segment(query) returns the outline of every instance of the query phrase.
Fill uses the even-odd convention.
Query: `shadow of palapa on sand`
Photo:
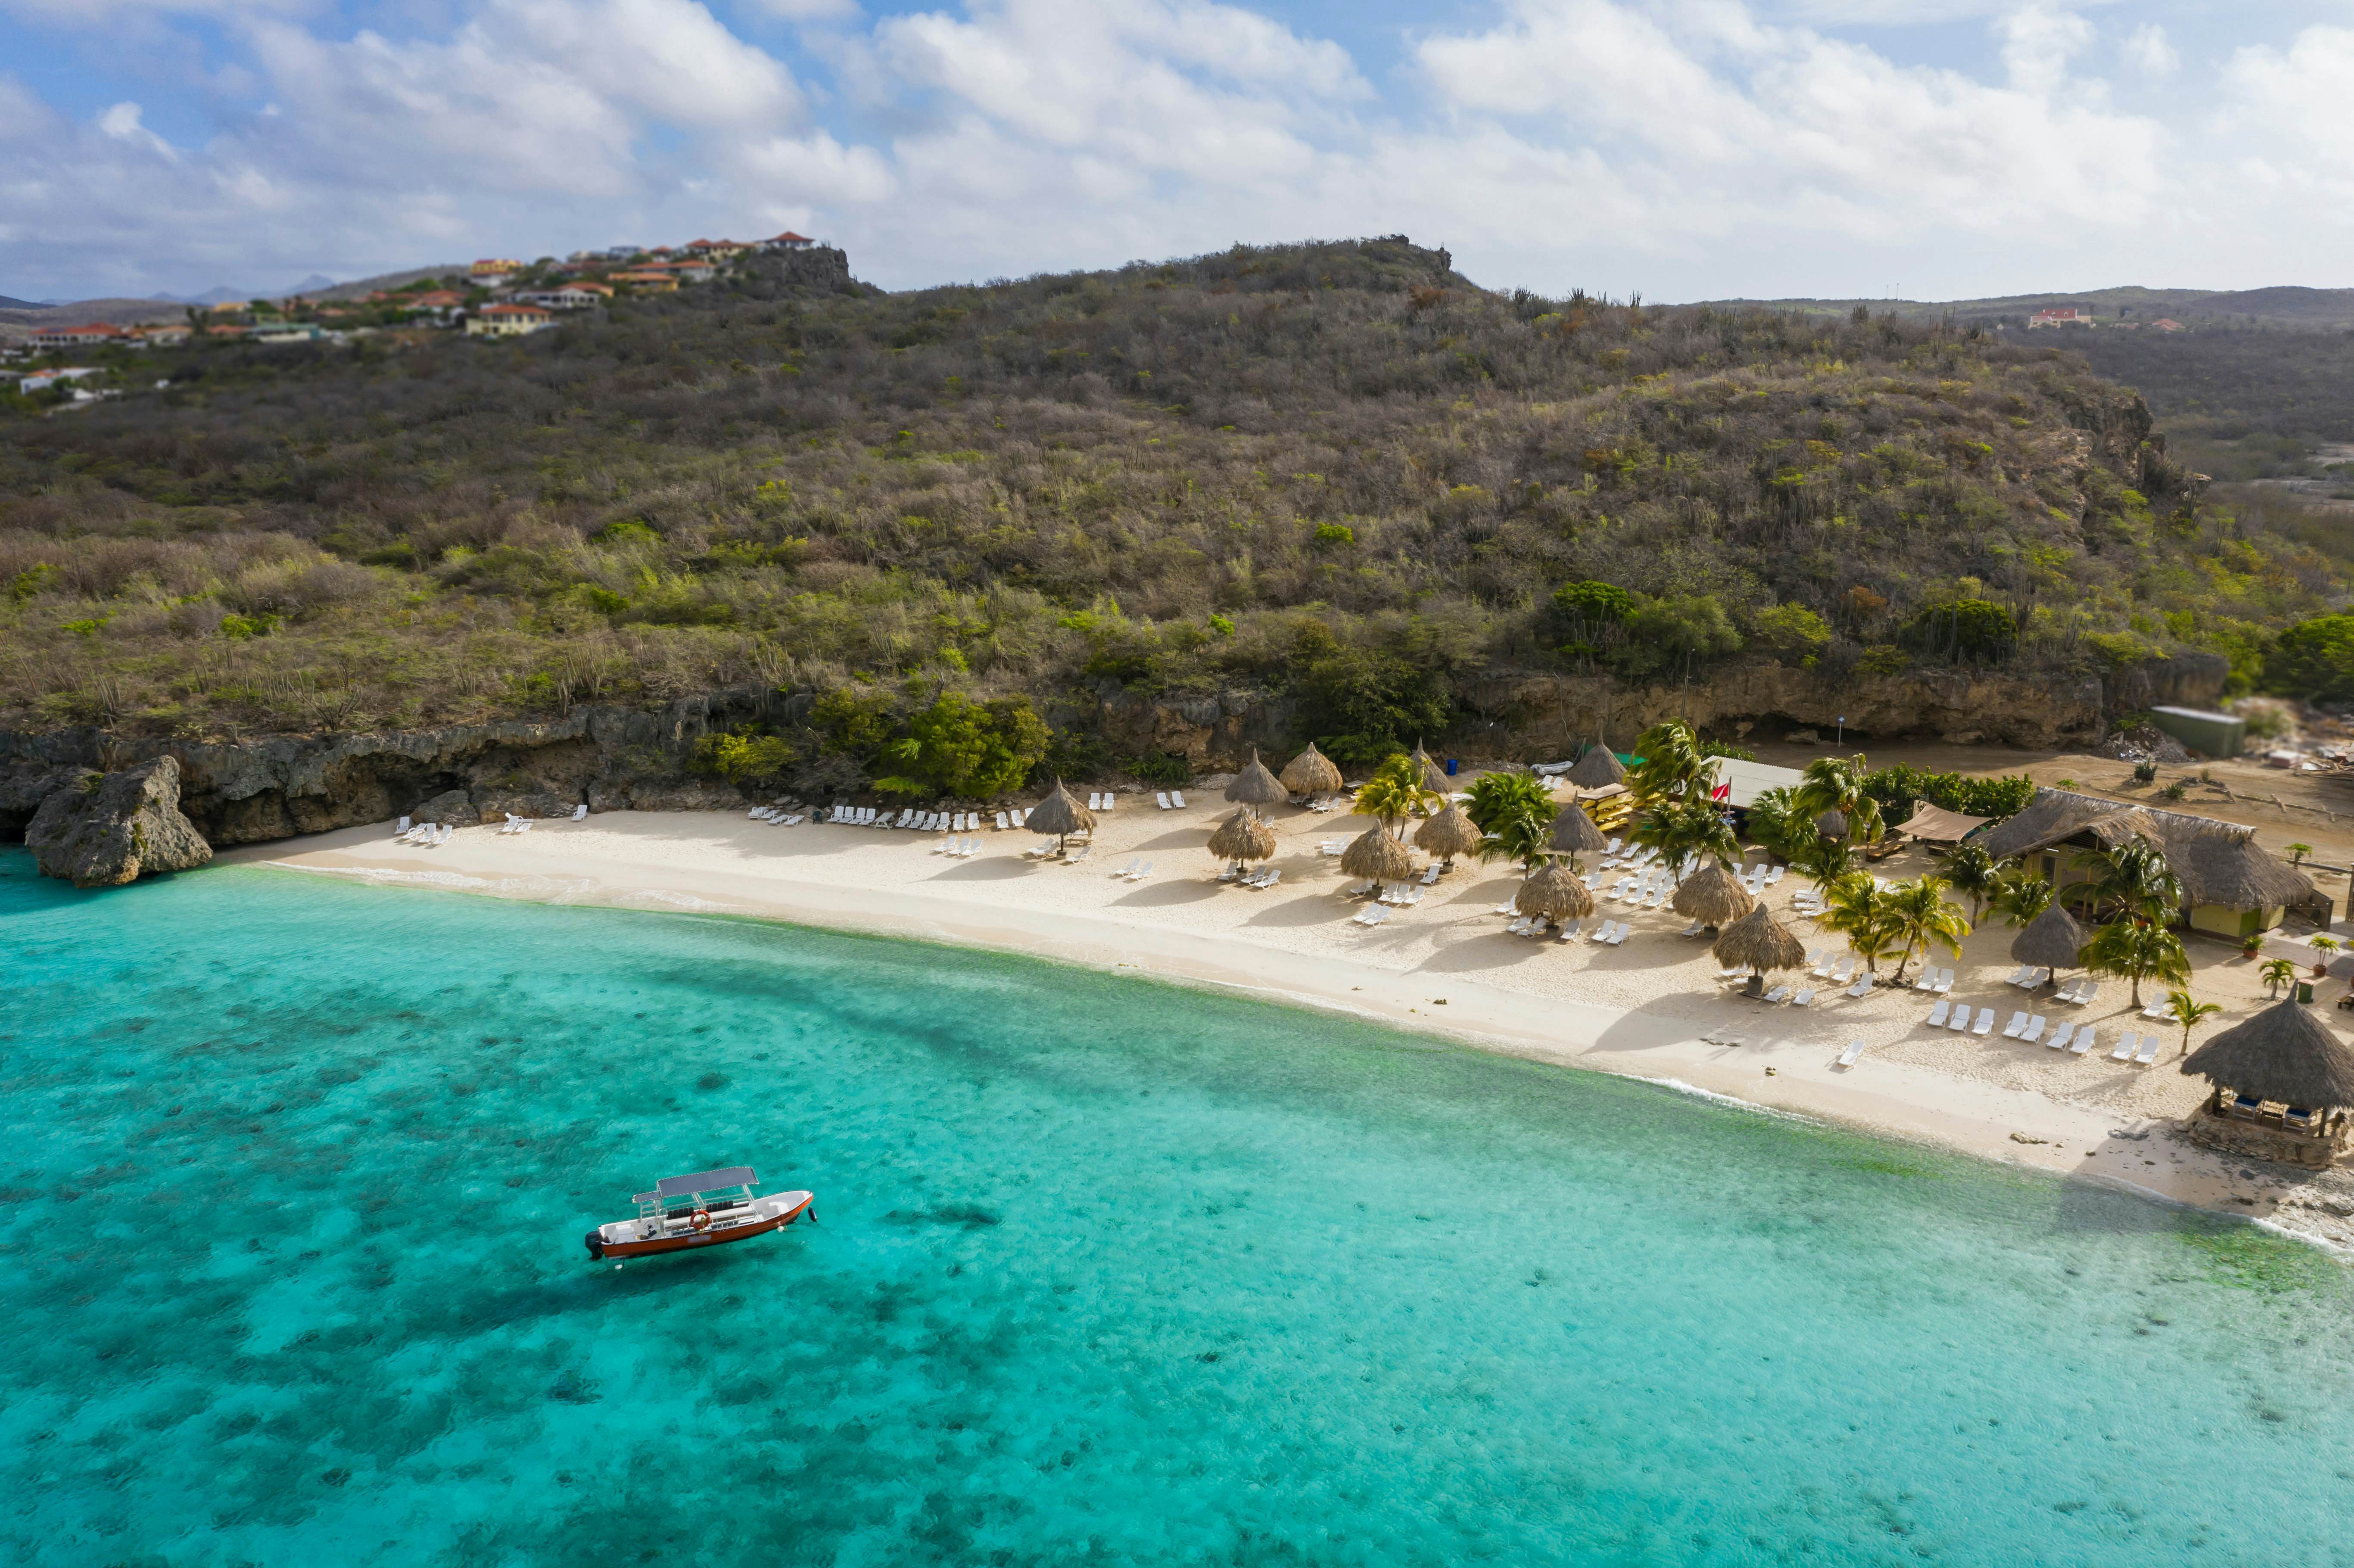
[[[1150,882],[1114,901],[1114,906],[1141,908],[1164,907],[1208,901],[1226,890],[1221,885],[1208,879],[1172,878],[1169,880]]]
[[[1040,863],[1002,855],[955,862],[924,880],[940,882],[1002,881],[1028,876],[1040,870]]]

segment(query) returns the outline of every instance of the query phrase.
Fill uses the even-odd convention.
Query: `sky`
[[[2212,288],[2354,285],[2354,0],[2105,4],[2092,0],[979,0],[926,5],[871,0],[0,0],[0,294],[29,299],[283,290],[318,273],[343,280],[434,263],[800,230],[845,247],[856,276],[895,289],[1108,266],[1285,239],[1406,233],[1484,285],[1665,300],[1787,296],[1946,299],[2133,284]]]

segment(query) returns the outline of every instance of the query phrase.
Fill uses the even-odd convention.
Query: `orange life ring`
[[[691,1219],[692,1228],[699,1233],[710,1229],[712,1222],[710,1214],[706,1210],[698,1209],[693,1212]]]

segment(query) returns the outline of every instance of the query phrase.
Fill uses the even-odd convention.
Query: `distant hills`
[[[1700,302],[1721,307],[1755,306],[1821,315],[1845,315],[1859,306],[1908,319],[1950,319],[1972,324],[2021,323],[2034,312],[2072,307],[2104,323],[2143,323],[2169,317],[2190,326],[2270,327],[2310,331],[2354,329],[2354,290],[2281,286],[2243,291],[2215,291],[2127,286],[2067,293],[2056,292],[1941,302],[1852,299],[1719,300]]]
[[[418,278],[465,272],[466,263],[447,263],[401,270],[342,283],[316,273],[291,290],[269,291],[218,287],[200,294],[96,298],[64,302],[27,301],[0,295],[0,343],[19,340],[39,329],[97,321],[133,325],[181,320],[189,307],[299,293],[323,299],[356,299],[376,290],[397,288]]]

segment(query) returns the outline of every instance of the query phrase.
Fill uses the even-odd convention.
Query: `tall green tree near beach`
[[[1717,805],[1702,794],[1656,800],[1639,812],[1628,833],[1633,842],[1657,850],[1665,863],[1680,869],[1688,859],[1705,857],[1729,867],[1739,859],[1739,842]]]
[[[1819,890],[1825,892],[1850,873],[1853,857],[1846,841],[1824,837],[1812,830],[1809,818],[1794,824],[1793,840],[1787,850],[1788,863],[1815,883]]]
[[[1478,852],[1481,862],[1505,860],[1519,863],[1525,872],[1532,871],[1546,856],[1550,845],[1552,811],[1523,802],[1517,803],[1488,828]]]
[[[907,736],[882,747],[883,761],[892,770],[874,781],[877,789],[913,797],[943,795],[967,799],[988,799],[1021,785],[1047,751],[1052,735],[1024,697],[1009,697],[980,705],[955,692],[942,692],[929,707],[908,717]]]
[[[1800,784],[1793,790],[1792,804],[1808,820],[1818,821],[1827,813],[1837,812],[1846,820],[1846,831],[1839,835],[1856,844],[1876,843],[1885,833],[1880,805],[1865,789],[1866,759],[1861,753],[1851,757],[1822,757],[1810,761],[1804,769]]]
[[[1648,802],[1697,794],[1704,799],[1714,786],[1719,765],[1707,755],[1694,730],[1681,720],[1669,719],[1644,731],[1636,741],[1636,749],[1643,760],[1628,771],[1626,783],[1639,802]]]
[[[1356,794],[1352,814],[1374,817],[1394,832],[1407,816],[1438,801],[1440,797],[1424,785],[1417,767],[1407,754],[1398,751],[1387,756]]]
[[[1872,876],[1861,872],[1851,872],[1835,880],[1826,890],[1824,911],[1817,925],[1843,937],[1875,975],[1877,959],[1893,948],[1898,938],[1889,895],[1878,887]]]
[[[2173,984],[2186,984],[2190,979],[2190,963],[2179,938],[2167,927],[2123,916],[2098,928],[2082,950],[2079,958],[2084,968],[2095,973],[2128,979],[2131,983],[2130,1005],[2139,1007],[2139,986],[2145,979],[2155,979]]]
[[[2014,862],[1998,874],[1988,903],[1992,911],[2001,916],[2006,926],[2018,928],[2031,923],[2049,907],[2055,895],[2052,883]]]
[[[2169,923],[2179,916],[2183,897],[2182,885],[2158,849],[2138,836],[2111,849],[2079,852],[2073,863],[2091,871],[2090,880],[2069,885],[2062,892],[2063,901],[2080,906],[2092,918],[2107,920],[2126,915],[2144,921]]]
[[[1916,954],[1925,956],[1933,944],[1946,948],[1950,956],[1959,958],[1962,941],[1972,927],[1958,906],[1946,899],[1949,885],[1935,875],[1925,874],[1913,881],[1895,885],[1882,895],[1882,906],[1889,928],[1896,943],[1899,958],[1894,981],[1902,985],[1906,966]]]
[[[2266,987],[2268,997],[2276,999],[2282,988],[2294,983],[2297,976],[2297,966],[2295,961],[2285,958],[2275,958],[2264,964],[2259,970],[2260,980]]]
[[[1999,863],[1981,845],[1965,842],[1945,856],[1943,874],[1955,891],[1970,898],[1970,920],[1973,927],[1979,921],[1986,902],[1997,890],[2005,863]]]
[[[2168,992],[2167,1016],[2181,1027],[2182,1034],[2178,1059],[2187,1055],[2189,1040],[2192,1028],[2204,1018],[2223,1011],[2220,1004],[2198,1002],[2187,990],[2178,989]]]
[[[1793,802],[1793,792],[1786,787],[1773,787],[1759,792],[1745,812],[1745,832],[1753,843],[1787,861],[1792,857],[1804,828],[1804,837],[1815,837],[1810,820],[1801,817]]]
[[[1485,772],[1470,783],[1463,810],[1473,824],[1488,834],[1496,832],[1502,822],[1523,810],[1544,813],[1549,818],[1555,806],[1551,789],[1544,780],[1532,774],[1507,771]]]

